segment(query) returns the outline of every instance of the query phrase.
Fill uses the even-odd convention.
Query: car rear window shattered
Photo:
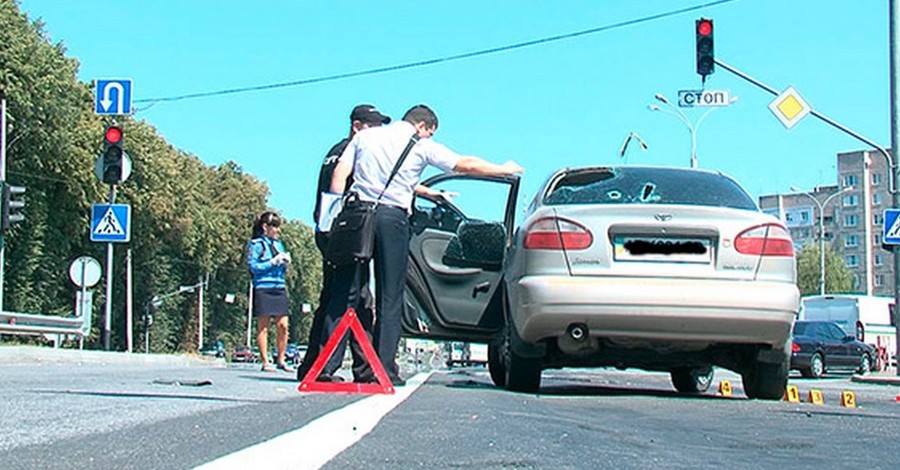
[[[749,210],[758,210],[753,200],[739,185],[729,178],[720,174],[677,169],[657,168],[627,168],[595,168],[571,171],[557,180],[545,198],[544,203],[549,205],[588,204],[669,204],[726,207]]]

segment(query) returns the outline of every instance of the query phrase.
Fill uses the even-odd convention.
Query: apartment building
[[[893,296],[894,289],[893,254],[882,249],[883,211],[891,206],[892,199],[889,190],[891,177],[888,163],[882,154],[876,151],[856,151],[837,154],[837,185],[817,186],[811,189],[793,188],[791,193],[759,196],[759,205],[763,211],[779,217],[789,229],[797,249],[809,243],[818,243],[820,230],[824,232],[824,241],[838,252],[853,275],[853,290],[859,294]]]

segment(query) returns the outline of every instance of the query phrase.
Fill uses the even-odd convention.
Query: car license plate
[[[614,260],[620,261],[661,262],[686,263],[710,263],[712,259],[711,239],[700,238],[660,237],[632,236],[616,236],[614,240]]]

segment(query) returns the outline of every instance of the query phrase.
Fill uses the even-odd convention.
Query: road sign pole
[[[0,90],[0,182],[5,182],[6,166],[6,100],[2,90]],[[5,245],[3,242],[3,234],[0,232],[0,312],[3,312],[3,298],[5,253]]]
[[[113,242],[107,243],[106,276],[106,291],[105,314],[103,337],[104,350],[110,350],[110,335],[111,329],[112,307],[113,265]],[[110,192],[109,199],[111,204],[115,204],[115,185],[110,185]]]
[[[900,129],[898,129],[898,121],[900,121],[900,109],[895,102],[898,98],[897,89],[897,66],[898,56],[897,43],[900,39],[900,31],[898,31],[898,16],[899,14],[897,0],[889,0],[889,27],[890,31],[889,38],[889,71],[891,124],[891,151],[895,156],[900,140]],[[900,258],[896,245],[893,251],[894,263],[894,305],[893,320],[895,324],[895,352],[900,361],[900,320],[900,282]],[[893,180],[897,181],[900,176],[900,166],[896,165],[896,159],[890,161]],[[895,187],[892,187],[892,204],[894,208],[900,208],[900,194]],[[900,365],[899,363],[895,373],[900,377]]]

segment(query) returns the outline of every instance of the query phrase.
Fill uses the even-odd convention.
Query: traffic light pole
[[[104,350],[110,350],[110,335],[111,329],[112,307],[113,268],[113,243],[107,242],[106,268],[105,315],[103,335],[103,340]],[[110,185],[109,201],[110,205],[115,203],[115,185]]]
[[[900,39],[900,31],[898,31],[898,7],[897,0],[889,0],[889,68],[891,127],[891,149],[897,149],[900,144],[900,130],[897,125],[900,120],[900,109],[897,105],[898,94],[896,89],[898,55],[897,44]],[[896,181],[900,180],[900,166],[896,165],[892,155],[885,149],[871,140],[812,109],[809,113],[834,127],[876,149],[884,156],[889,165],[889,191],[892,196],[892,208],[900,208],[900,192],[896,187]],[[895,356],[900,360],[900,315],[900,270],[900,249],[892,250],[894,261],[894,308],[891,319],[895,327]],[[725,69],[776,96],[779,94],[776,90],[761,82],[716,59],[715,63]],[[900,377],[900,362],[896,370],[896,375]]]
[[[6,100],[2,90],[0,90],[0,186],[5,182],[6,170]],[[3,311],[4,272],[5,260],[5,246],[2,232],[0,232],[0,312]]]
[[[889,0],[889,66],[890,104],[891,148],[894,153],[900,144],[900,130],[898,130],[898,121],[900,121],[900,110],[897,105],[897,62],[900,58],[898,55],[897,44],[900,39],[900,31],[898,31],[898,16],[899,14],[897,0]],[[894,254],[894,309],[892,313],[892,319],[895,325],[895,355],[900,361],[900,319],[897,314],[900,310],[900,255],[895,249]],[[892,191],[892,204],[894,208],[900,208],[900,192]],[[900,168],[892,165],[891,172],[895,182],[900,176]],[[899,363],[895,373],[900,377],[900,365]]]

